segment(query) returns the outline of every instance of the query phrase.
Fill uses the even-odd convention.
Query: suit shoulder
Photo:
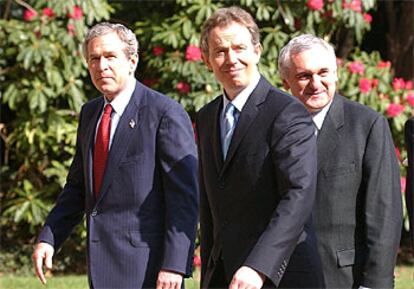
[[[351,115],[356,118],[362,120],[362,119],[371,120],[375,120],[380,118],[385,119],[383,115],[382,115],[378,112],[367,106],[352,100],[346,98],[342,96],[341,97],[343,98],[344,102],[344,109],[345,113]]]
[[[208,115],[213,112],[217,105],[220,105],[222,95],[218,96],[214,99],[208,103],[203,106],[197,113],[197,118],[202,118],[207,115]]]
[[[175,100],[168,96],[158,91],[152,89],[146,86],[139,82],[138,81],[136,89],[142,90],[142,95],[146,98],[145,102],[150,109],[158,111],[161,113],[164,113],[170,110],[174,110],[185,111],[182,105]]]
[[[367,133],[373,129],[384,129],[389,131],[390,129],[388,121],[383,115],[378,112],[367,106],[351,100],[342,97],[344,100],[344,114],[345,122],[356,131],[360,128]]]

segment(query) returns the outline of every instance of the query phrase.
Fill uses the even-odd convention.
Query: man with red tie
[[[78,129],[76,151],[65,185],[40,234],[33,255],[35,271],[42,283],[46,283],[42,267],[51,268],[54,252],[60,247],[71,231],[86,214],[87,228],[88,268],[89,286],[96,289],[101,288],[181,288],[183,278],[191,274],[195,235],[198,215],[197,156],[191,123],[188,116],[181,106],[167,97],[143,85],[133,77],[138,63],[138,42],[133,32],[120,24],[100,23],[91,28],[84,43],[84,53],[92,81],[96,88],[104,95],[86,103],[81,110]]]

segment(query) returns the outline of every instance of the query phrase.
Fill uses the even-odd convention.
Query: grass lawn
[[[74,289],[88,289],[86,276],[55,276],[51,278],[48,278],[48,283],[46,287],[42,285],[35,277],[18,277],[10,275],[0,276],[0,288],[3,289]],[[395,289],[414,289],[414,267],[398,266],[395,271],[396,279],[396,285]],[[186,289],[195,289],[199,288],[197,281],[193,279],[188,279],[186,282]]]
[[[0,289],[88,289],[88,286],[86,276],[83,275],[79,276],[55,276],[47,279],[47,286],[43,286],[37,278],[33,277],[18,277],[10,275],[0,276]],[[198,282],[193,279],[186,279],[186,289],[199,289]]]

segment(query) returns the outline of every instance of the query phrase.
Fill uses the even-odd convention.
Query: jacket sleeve
[[[370,288],[393,288],[393,273],[398,249],[400,241],[402,225],[402,198],[400,184],[400,177],[399,168],[391,135],[387,121],[382,117],[379,116],[373,124],[368,136],[363,163],[362,190],[365,191],[365,209],[366,243],[367,247],[366,254],[366,261],[363,274],[363,279],[360,285]]]
[[[299,102],[293,101],[288,104],[274,121],[271,139],[271,152],[274,169],[274,175],[281,198],[280,202],[273,212],[266,229],[262,234],[250,253],[244,264],[264,274],[277,285],[280,281],[290,257],[296,246],[305,224],[310,217],[315,196],[317,164],[316,141],[315,130],[309,114]]]
[[[405,194],[406,202],[406,207],[408,212],[409,220],[409,226],[411,242],[412,249],[414,249],[414,200],[413,195],[414,197],[414,118],[411,118],[406,122],[405,127],[405,144],[407,152],[408,162],[406,181],[406,190]]]
[[[197,155],[193,129],[189,117],[182,107],[178,103],[173,103],[162,116],[157,137],[157,152],[161,167],[162,182],[164,194],[166,212],[165,217],[166,226],[165,231],[163,269],[170,270],[181,273],[187,276],[191,275],[191,271],[193,259],[195,237],[198,219],[198,210]]]
[[[200,229],[202,237],[200,241],[201,265],[201,284],[203,284],[204,279],[210,257],[213,244],[213,225],[210,207],[206,191],[201,158],[199,164],[199,177],[200,199]],[[196,128],[198,132],[198,128],[200,123],[200,119],[197,119]],[[200,149],[200,145],[198,145],[199,151],[199,156],[201,156]],[[201,135],[197,132],[197,136]],[[198,139],[199,143],[201,141]]]

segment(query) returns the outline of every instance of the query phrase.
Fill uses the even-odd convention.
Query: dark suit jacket
[[[193,130],[187,114],[179,104],[137,82],[134,92],[118,124],[109,154],[105,173],[99,198],[95,201],[92,189],[92,151],[96,125],[104,104],[102,96],[85,104],[82,108],[78,130],[76,152],[64,189],[48,218],[38,240],[52,244],[55,248],[59,248],[74,226],[80,222],[84,214],[86,214],[88,236],[88,274],[91,285],[95,288],[155,288],[158,271],[162,268],[190,275],[191,270],[198,211],[197,158]]]
[[[312,235],[304,231],[305,222],[309,219],[313,205],[316,181],[316,139],[313,126],[309,114],[301,103],[291,96],[280,91],[272,86],[262,77],[243,108],[232,138],[226,160],[223,162],[221,146],[219,119],[223,104],[221,96],[209,103],[198,113],[196,126],[198,134],[200,167],[201,227],[202,286],[207,287],[219,257],[222,261],[228,281],[239,267],[246,265],[264,274],[277,286],[289,271],[300,272],[297,279],[305,279],[318,270],[315,254],[317,250]],[[292,253],[298,244],[302,244],[298,254],[291,258]]]
[[[405,143],[407,151],[408,161],[407,173],[406,182],[406,191],[405,195],[406,199],[406,205],[409,218],[409,230],[412,248],[414,249],[414,118],[411,118],[406,122],[405,127]]]
[[[393,288],[393,274],[402,226],[402,208],[399,169],[387,120],[371,109],[336,94],[318,136],[318,176],[315,206],[313,214],[319,250],[322,261],[327,288],[356,288],[361,285],[370,288]]]

